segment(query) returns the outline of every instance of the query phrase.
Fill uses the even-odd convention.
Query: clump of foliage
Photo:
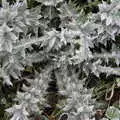
[[[90,13],[87,17],[87,19],[83,21],[82,17],[83,13],[78,13],[71,3],[67,3],[63,0],[34,0],[39,4],[36,6],[31,6],[32,1],[27,0],[21,1],[17,0],[11,5],[5,0],[3,0],[0,10],[0,58],[0,64],[1,90],[5,89],[2,94],[7,90],[10,92],[5,94],[14,94],[10,105],[4,108],[6,112],[10,113],[9,119],[14,120],[32,120],[36,119],[57,120],[67,119],[70,120],[74,120],[83,119],[81,120],[94,119],[92,116],[95,100],[91,98],[93,89],[89,89],[86,82],[92,81],[90,76],[92,75],[98,79],[98,85],[102,83],[101,77],[103,73],[106,78],[113,75],[116,80],[110,85],[113,87],[106,92],[106,101],[110,101],[110,103],[114,93],[115,88],[119,89],[119,83],[118,79],[120,75],[120,59],[119,55],[120,49],[116,38],[120,33],[120,21],[119,17],[120,11],[120,4],[119,0],[114,0],[109,4],[103,1],[99,6],[99,12],[95,14]],[[119,119],[119,115],[120,111],[119,108],[109,107],[106,112],[106,117],[112,120]],[[113,109],[117,112],[110,114]],[[108,92],[112,93],[108,98]],[[3,98],[8,100],[8,96]]]

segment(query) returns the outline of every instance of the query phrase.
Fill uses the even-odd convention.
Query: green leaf
[[[108,108],[106,112],[106,116],[111,120],[119,120],[120,118],[120,110],[112,106]]]

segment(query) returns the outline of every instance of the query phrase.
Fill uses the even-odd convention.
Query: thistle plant
[[[87,120],[92,119],[91,117],[95,100],[91,99],[92,93],[92,89],[87,89],[85,85],[87,79],[91,73],[98,77],[99,77],[101,73],[105,73],[107,76],[112,75],[120,75],[119,64],[119,48],[117,43],[116,45],[116,38],[119,34],[119,7],[120,3],[116,0],[111,2],[111,5],[104,2],[99,5],[99,12],[96,14],[90,14],[87,19],[84,23],[82,17],[82,12],[78,13],[72,5],[67,3],[63,0],[36,0],[39,4],[37,7],[29,9],[28,5],[28,1],[21,1],[17,0],[13,5],[9,5],[6,1],[2,1],[2,7],[0,10],[0,32],[1,30],[0,39],[0,46],[1,80],[3,83],[3,85],[12,86],[14,85],[14,81],[20,81],[23,79],[31,85],[27,86],[24,83],[20,86],[23,91],[22,92],[17,88],[15,99],[12,101],[16,104],[5,110],[10,113],[10,120],[35,120],[35,114],[40,114],[39,120],[42,117],[49,120],[54,119],[62,119],[62,117],[67,115],[67,120]],[[28,76],[23,74],[28,66],[34,70],[33,77]],[[99,52],[95,51],[95,47],[100,45],[101,43],[104,47]],[[111,58],[115,62],[115,66],[111,66],[109,62]],[[107,48],[108,41],[112,43],[110,49]],[[49,107],[50,113],[46,112]],[[54,115],[55,110],[59,111]]]

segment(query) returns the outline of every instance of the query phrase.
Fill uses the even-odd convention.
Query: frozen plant
[[[98,78],[101,73],[120,75],[119,62],[119,48],[115,42],[115,36],[119,34],[119,19],[116,17],[119,17],[119,1],[112,1],[111,4],[103,3],[99,5],[100,11],[96,14],[89,17],[87,21],[81,22],[81,15],[77,13],[71,5],[66,3],[62,0],[37,0],[41,5],[35,8],[29,9],[27,7],[27,2],[25,1],[21,2],[17,1],[14,5],[9,6],[9,4],[5,1],[3,1],[3,6],[0,10],[0,32],[1,30],[0,39],[0,61],[1,65],[0,69],[4,84],[11,85],[13,84],[10,79],[10,75],[17,80],[20,80],[21,76],[21,73],[25,68],[27,66],[35,67],[36,64],[39,71],[35,71],[34,79],[25,78],[27,82],[31,83],[30,87],[23,85],[24,92],[17,91],[16,100],[15,98],[16,104],[6,110],[8,112],[12,115],[11,120],[23,120],[34,119],[32,115],[36,113],[42,113],[41,109],[44,105],[49,102],[45,100],[45,95],[49,95],[46,93],[52,91],[49,89],[48,91],[48,83],[54,79],[55,79],[58,85],[59,89],[59,93],[64,93],[63,95],[67,96],[62,105],[59,100],[59,102],[61,110],[62,110],[68,114],[68,120],[77,120],[79,119],[84,120],[89,120],[91,115],[94,102],[91,98],[92,90],[85,88],[84,86],[86,78],[88,77],[90,73],[94,73]],[[110,50],[102,49],[100,53],[94,52],[93,48],[101,43],[106,47],[108,41],[113,42],[112,46]],[[115,58],[116,67],[110,66],[108,63],[110,58]],[[51,78],[53,70],[54,72],[54,78]],[[39,31],[41,32],[41,35],[38,35]]]

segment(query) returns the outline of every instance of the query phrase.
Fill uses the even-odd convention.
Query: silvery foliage
[[[42,3],[47,6],[56,6],[59,2],[63,2],[63,0],[43,0],[45,1],[41,0],[35,0]]]
[[[26,1],[22,2],[17,1],[14,5],[9,6],[9,4],[4,0],[2,2],[2,8],[0,8],[0,65],[1,63],[0,71],[0,75],[3,79],[3,84],[6,84],[12,86],[12,81],[11,83],[10,76],[11,76],[17,80],[21,77],[21,72],[27,64],[31,66],[32,62],[31,58],[30,60],[30,55],[26,52],[26,48],[30,48],[33,43],[39,43],[43,38],[38,39],[36,34],[35,38],[31,38],[31,35],[27,35],[29,27],[30,27],[34,28],[33,29],[35,33],[39,25],[39,21],[37,20],[41,17],[37,12],[37,11],[32,10],[28,10],[27,7]],[[42,102],[43,98],[41,93],[42,91],[42,86],[44,90],[46,84],[38,84],[40,83],[42,78],[40,77],[39,81],[38,79],[39,77],[34,80],[34,82],[29,80],[30,83],[31,81],[31,86],[30,88],[24,87],[25,91],[27,92],[23,93],[18,92],[15,101],[19,101],[19,105],[15,105],[12,107],[6,110],[8,112],[14,116],[10,119],[13,120],[28,120],[28,116],[29,114],[27,110],[25,109],[30,107],[29,111],[32,113],[33,110],[38,110],[37,103],[40,99]],[[20,35],[22,32],[23,36],[21,38]],[[38,88],[38,90],[37,90],[34,88]],[[37,85],[39,86],[34,86]]]
[[[89,20],[84,23],[86,24],[81,25],[81,28],[82,32],[80,41],[81,45],[81,50],[80,48],[77,52],[76,50],[76,55],[72,57],[77,60],[74,62],[80,62],[81,64],[81,61],[85,60],[85,62],[83,68],[83,70],[87,73],[85,74],[94,73],[98,78],[100,74],[101,73],[106,73],[107,75],[107,76],[112,74],[116,75],[120,75],[120,70],[118,66],[119,66],[120,58],[120,54],[119,56],[120,51],[119,46],[114,43],[115,39],[115,37],[119,35],[120,31],[120,27],[119,23],[120,21],[119,17],[120,11],[119,12],[120,6],[120,1],[114,0],[112,2],[111,0],[111,4],[107,4],[107,3],[103,1],[100,5],[99,3],[99,12],[96,14],[90,14],[88,19]],[[109,52],[105,49],[101,48],[102,49],[101,53],[93,52],[89,49],[94,47],[99,45],[99,43],[105,45],[103,46],[107,46],[107,42],[112,42],[112,48]],[[109,61],[110,59],[114,59],[116,66],[117,67],[113,67],[109,66]],[[105,61],[105,63],[102,62]],[[80,58],[82,59],[79,59]]]
[[[27,112],[24,104],[19,104],[21,105],[15,105],[12,107],[6,110],[8,112],[12,114],[13,114],[13,116],[11,120],[28,120],[27,116],[29,115],[28,112]]]
[[[37,15],[37,18],[34,15],[33,17],[31,11],[25,9],[20,9],[18,8],[21,7],[25,8],[24,7],[24,1],[19,7],[19,2],[18,2],[16,7],[16,3],[14,6],[7,6],[10,10],[8,11],[5,7],[5,11],[10,12],[10,17],[12,12],[11,11],[9,11],[14,8],[17,10],[12,10],[18,14],[13,18],[15,19],[9,20],[12,25],[11,26],[12,31],[8,32],[11,33],[16,37],[16,39],[13,43],[13,37],[11,40],[11,51],[7,51],[10,49],[5,48],[5,53],[10,53],[12,60],[12,65],[8,73],[5,68],[3,72],[7,74],[5,75],[11,75],[16,78],[20,77],[20,73],[18,74],[17,75],[16,70],[18,71],[19,67],[20,66],[23,68],[19,70],[19,71],[24,69],[24,67],[28,62],[30,66],[33,62],[36,62],[48,60],[49,62],[41,71],[38,76],[37,72],[34,80],[26,78],[27,81],[31,83],[30,87],[23,86],[23,88],[26,92],[22,93],[17,91],[17,95],[15,101],[17,101],[18,105],[14,105],[13,107],[7,109],[6,111],[13,115],[11,119],[12,120],[18,120],[16,119],[25,120],[30,119],[29,116],[35,112],[40,112],[40,107],[38,107],[38,103],[41,105],[45,103],[44,97],[45,91],[47,87],[48,80],[51,80],[50,75],[52,70],[54,69],[56,74],[57,81],[61,91],[66,91],[66,95],[67,95],[69,99],[67,100],[66,105],[64,108],[64,110],[72,115],[70,118],[75,117],[76,120],[80,115],[80,113],[87,112],[87,113],[91,112],[91,109],[89,109],[89,105],[90,97],[92,97],[88,94],[92,92],[86,90],[85,88],[85,92],[83,86],[82,87],[82,82],[78,80],[78,72],[75,76],[74,71],[71,76],[70,73],[73,68],[71,67],[69,71],[69,66],[73,66],[79,63],[74,63],[76,59],[75,60],[73,56],[76,54],[75,45],[76,43],[81,45],[80,41],[82,40],[77,40],[76,37],[81,35],[85,35],[83,34],[80,28],[80,23],[77,22],[77,19],[78,15],[66,4],[60,5],[62,6],[56,9],[60,12],[59,16],[61,20],[61,26],[60,24],[61,31],[58,31],[53,28],[51,28],[42,20],[42,16],[45,20],[45,18],[52,19],[52,17],[54,17],[50,11],[49,16],[46,12],[46,14]],[[27,36],[27,30],[28,26],[35,27],[35,26],[39,26],[43,28],[43,36],[39,37],[40,38],[36,37],[31,38],[31,36]],[[38,52],[26,53],[25,50],[27,48],[30,50],[32,50],[31,44],[35,44],[39,45],[44,48],[44,49]],[[19,34],[19,32],[23,32],[24,34],[23,38],[21,39],[18,38]],[[15,67],[16,63],[16,58],[19,66],[16,69],[12,72],[13,67]],[[77,102],[72,106],[68,107],[69,105],[74,103],[78,98],[81,100]],[[8,86],[12,84],[9,79],[9,76],[8,77],[7,82]],[[21,24],[16,25],[14,20],[19,19],[17,22],[20,22]],[[67,83],[67,87],[64,89],[62,88],[65,82]],[[19,16],[19,10],[20,10],[21,13],[26,13],[25,15],[23,14]],[[15,30],[16,26],[22,31]],[[51,12],[52,8],[53,7],[49,7],[48,8]],[[70,78],[71,83],[69,85],[69,82],[68,78]],[[34,20],[35,24],[36,25],[33,25],[33,21],[30,20]],[[80,107],[80,106],[84,103],[84,107]],[[85,95],[88,95],[87,99],[86,100]],[[5,26],[9,27],[6,22]],[[9,59],[7,59],[8,65],[9,63]],[[36,8],[37,12],[39,8]],[[22,24],[24,26],[19,26]],[[16,56],[12,57],[14,56],[12,55],[18,55]],[[78,86],[75,88],[76,84]],[[75,113],[76,109],[78,111]],[[45,4],[43,0],[43,4]],[[76,106],[78,105],[80,108]],[[4,6],[3,8],[0,9],[4,9]],[[39,19],[39,23],[38,20],[36,20]],[[83,101],[82,103],[80,101]],[[74,101],[71,100],[76,100]],[[62,82],[62,86],[61,85]]]
[[[91,72],[92,72],[97,76],[99,77],[99,74],[102,72],[107,74],[108,75],[114,74],[116,75],[120,75],[120,71],[119,67],[120,61],[120,52],[119,45],[117,45],[113,42],[116,41],[115,38],[117,36],[120,34],[120,1],[118,0],[112,0],[111,3],[112,4],[106,4],[108,3],[104,2],[101,4],[99,4],[99,11],[97,14],[90,16],[90,21],[89,19],[88,24],[86,21],[86,28],[87,32],[89,30],[88,41],[88,47],[92,47],[93,43],[94,45],[98,45],[100,43],[104,45],[105,46],[107,46],[107,42],[112,42],[112,47],[110,51],[109,52],[104,49],[102,49],[102,52],[98,54],[98,53],[94,52],[96,53],[92,54],[92,59],[96,60],[95,61],[95,62],[91,64],[89,61],[87,68],[88,70],[90,66],[91,68]],[[109,61],[110,59],[114,59],[116,66],[116,67],[112,68],[114,67],[109,66]],[[103,59],[106,63],[107,64],[103,64]],[[90,29],[88,29],[89,27]],[[92,31],[93,29],[93,33]]]
[[[60,91],[62,93],[69,97],[67,98],[65,103],[63,109],[69,116],[69,120],[90,119],[90,114],[92,111],[94,101],[91,100],[91,90],[83,88],[84,80],[79,80],[79,74],[82,78],[82,73],[85,72],[87,77],[91,71],[98,77],[101,72],[105,72],[108,74],[115,74],[119,75],[119,68],[106,67],[101,65],[101,58],[107,59],[109,54],[109,57],[113,57],[117,56],[117,61],[119,61],[118,49],[113,45],[112,52],[114,53],[109,53],[105,52],[100,54],[94,54],[90,51],[90,47],[94,47],[94,43],[96,44],[99,42],[105,44],[107,40],[114,40],[114,35],[119,34],[119,25],[115,22],[110,22],[106,19],[113,14],[109,13],[110,12],[116,13],[120,10],[115,6],[119,5],[118,2],[112,2],[112,4],[108,5],[105,3],[101,4],[100,7],[104,6],[105,11],[100,10],[100,12],[96,15],[92,15],[92,17],[84,24],[80,22],[80,16],[72,8],[65,3],[59,6],[56,11],[59,11],[59,14],[55,12],[53,6],[56,6],[61,1],[57,1],[39,0],[41,1],[35,0],[47,6],[46,7],[45,11],[39,11],[39,7],[33,10],[38,13],[33,13],[33,11],[25,8],[26,4],[23,2],[19,7],[19,2],[13,6],[8,6],[5,2],[5,7],[1,8],[1,10],[5,9],[9,14],[0,20],[5,24],[1,24],[1,31],[7,31],[9,36],[9,41],[6,46],[6,41],[8,41],[5,36],[1,40],[5,47],[3,48],[1,44],[1,64],[1,76],[3,76],[4,80],[8,85],[13,85],[9,78],[9,74],[16,78],[19,78],[21,69],[22,71],[25,65],[32,65],[33,62],[42,62],[47,60],[48,62],[44,67],[39,74],[39,76],[37,72],[34,80],[25,78],[31,83],[30,87],[23,86],[26,92],[22,93],[18,92],[15,101],[18,101],[19,105],[16,105],[6,110],[13,115],[11,120],[18,120],[16,119],[25,120],[30,119],[28,116],[35,112],[39,111],[38,103],[42,105],[45,103],[44,96],[48,81],[52,78],[50,78],[51,71],[55,70],[55,73]],[[61,20],[60,26],[61,30],[60,32],[54,28],[49,26],[48,24],[51,19],[59,16]],[[42,27],[43,36],[39,37],[35,36],[27,35],[28,27],[33,27],[36,34],[37,32],[37,27]],[[30,50],[34,49],[30,46],[33,44],[39,45],[39,47],[43,49],[38,52],[35,51],[30,53],[25,52],[26,48]],[[105,19],[101,18],[102,14],[100,13],[105,13],[108,15]],[[19,40],[19,34],[20,32],[24,33],[23,38]],[[74,48],[76,44],[80,45],[79,49]],[[10,27],[7,21],[7,24],[4,19],[8,19],[8,20],[11,25]],[[16,14],[10,14],[14,11],[17,15],[12,17],[11,16]],[[115,9],[110,9],[109,7],[114,5]],[[77,73],[76,71],[76,66],[80,67]],[[14,8],[16,10],[9,11]],[[114,17],[110,19],[116,19]],[[3,55],[3,49],[5,53]],[[95,62],[91,62],[92,59]],[[113,32],[108,32],[110,30]],[[3,15],[0,16],[3,17]]]
[[[91,97],[92,90],[89,90],[83,87],[83,83],[84,85],[83,81],[79,81],[73,78],[71,79],[72,78],[68,78],[66,82],[67,83],[63,83],[66,85],[66,89],[65,89],[64,93],[67,93],[68,97],[68,98],[64,104],[66,106],[63,109],[64,111],[68,113],[68,120],[75,120],[79,119],[84,120],[90,120],[90,118],[91,118],[94,105],[94,100],[91,100],[92,95]],[[74,82],[71,81],[75,80],[74,81]]]
[[[38,22],[36,17],[26,9],[26,5],[25,2],[21,3],[17,2],[15,5],[9,6],[9,4],[4,0],[3,1],[2,9],[1,7],[0,10],[0,66],[1,64],[0,71],[0,75],[3,79],[4,80],[3,82],[8,85],[12,85],[12,82],[11,82],[9,77],[10,75],[14,77],[16,79],[18,79],[20,75],[20,70],[21,72],[24,68],[24,65],[31,64],[29,60],[28,62],[27,59],[25,59],[27,56],[25,49],[31,45],[31,43],[33,43],[37,41],[37,39],[30,39],[27,35],[25,39],[23,36],[23,39],[19,40],[19,37],[20,33],[24,33],[25,36],[27,34],[27,30],[29,26],[34,26],[38,25]],[[25,40],[29,39],[28,40],[28,41]]]
[[[13,115],[11,119],[12,120],[18,120],[16,119],[24,120],[28,120],[33,119],[28,116],[35,114],[36,113],[37,113],[41,114],[40,107],[44,105],[42,104],[45,104],[45,100],[43,95],[45,95],[45,90],[47,83],[47,82],[44,82],[43,84],[43,80],[46,80],[47,81],[47,78],[43,77],[45,73],[41,74],[40,76],[36,75],[37,76],[39,76],[34,79],[35,80],[28,79],[31,84],[31,85],[32,86],[28,87],[24,85],[23,88],[25,90],[24,94],[23,92],[17,92],[17,97],[16,95],[15,101],[19,102],[17,106],[16,104],[12,107],[5,110],[10,113],[12,115]]]

